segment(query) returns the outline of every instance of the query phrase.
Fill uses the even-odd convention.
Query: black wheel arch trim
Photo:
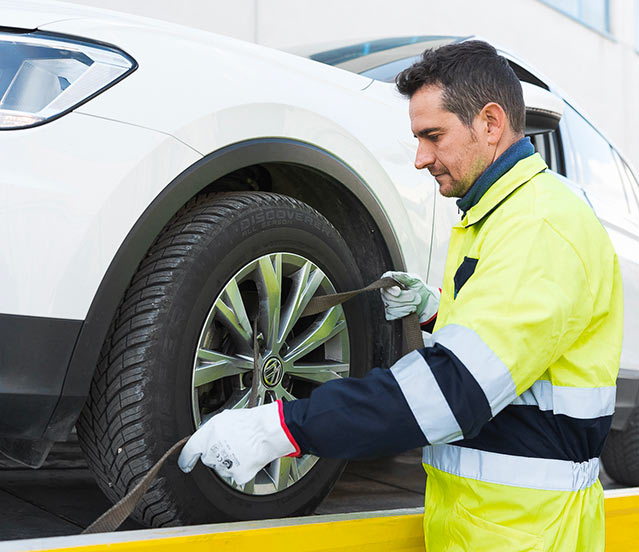
[[[176,212],[192,198],[216,180],[241,168],[264,163],[286,163],[299,165],[320,171],[344,185],[362,204],[376,223],[385,242],[395,269],[404,270],[405,264],[397,239],[383,209],[363,179],[350,167],[336,156],[314,145],[286,138],[265,138],[239,142],[225,147],[204,157],[185,170],[166,186],[147,208],[130,231],[118,250],[104,276],[83,323],[68,367],[60,398],[52,414],[43,437],[52,440],[65,438],[73,426],[85,401],[101,347],[119,303],[142,259],[158,234]]]

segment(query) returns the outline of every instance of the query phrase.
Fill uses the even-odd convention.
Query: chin
[[[458,193],[458,192],[453,185],[452,187],[450,183],[444,183],[446,184],[441,184],[439,188],[439,192],[442,196],[447,197],[461,197]]]

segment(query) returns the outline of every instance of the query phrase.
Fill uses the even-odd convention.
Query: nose
[[[433,150],[428,143],[420,141],[417,149],[415,161],[414,166],[419,170],[427,168],[435,163],[435,156]]]

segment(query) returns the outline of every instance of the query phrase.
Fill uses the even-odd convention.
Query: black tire
[[[356,262],[341,236],[321,214],[302,202],[277,194],[256,192],[208,194],[195,198],[173,218],[148,252],[123,299],[104,344],[88,398],[77,425],[80,443],[97,483],[112,502],[124,496],[172,444],[195,429],[191,398],[193,356],[208,308],[230,277],[248,262],[269,253],[283,251],[304,256],[322,269],[338,291],[359,288],[363,284]],[[265,496],[246,495],[232,488],[201,463],[189,474],[181,473],[175,461],[169,461],[134,511],[133,517],[145,525],[159,527],[232,520],[260,519],[310,514],[327,495],[344,468],[345,462],[321,458],[307,474],[286,490]],[[372,336],[367,322],[370,318],[366,301],[355,300],[344,306],[350,349],[350,375],[362,376],[372,363]]]
[[[628,420],[626,428],[623,431],[619,430],[611,430],[606,443],[602,456],[602,460],[606,473],[617,482],[624,485],[633,486],[639,486],[639,408],[635,408]]]

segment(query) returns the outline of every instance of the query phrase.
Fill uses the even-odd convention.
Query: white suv
[[[401,351],[400,326],[386,322],[377,295],[363,297],[314,317],[299,318],[310,297],[360,287],[389,269],[416,271],[432,283],[441,281],[449,231],[458,215],[454,202],[439,197],[434,179],[412,167],[416,145],[409,128],[407,104],[389,81],[425,48],[463,38],[417,37],[376,41],[312,54],[310,59],[187,28],[121,14],[47,2],[0,0],[0,268],[0,451],[33,467],[41,465],[53,441],[66,438],[75,424],[83,450],[101,488],[114,501],[126,493],[166,449],[220,409],[246,407],[252,380],[253,324],[262,336],[263,359],[278,358],[283,369],[276,375],[259,370],[258,402],[306,397],[314,387],[332,378],[361,375],[374,365],[389,366]],[[626,284],[626,335],[634,335],[638,311],[637,184],[628,166],[606,140],[540,77],[521,62],[508,56],[525,87],[529,134],[551,168],[577,182],[572,188],[594,207],[618,249]],[[140,522],[157,526],[311,513],[341,473],[344,462],[307,456],[274,461],[241,488],[200,464],[189,476],[169,464],[135,510]],[[625,340],[618,412],[605,461],[611,474],[624,482],[639,483],[637,440],[638,342]]]

